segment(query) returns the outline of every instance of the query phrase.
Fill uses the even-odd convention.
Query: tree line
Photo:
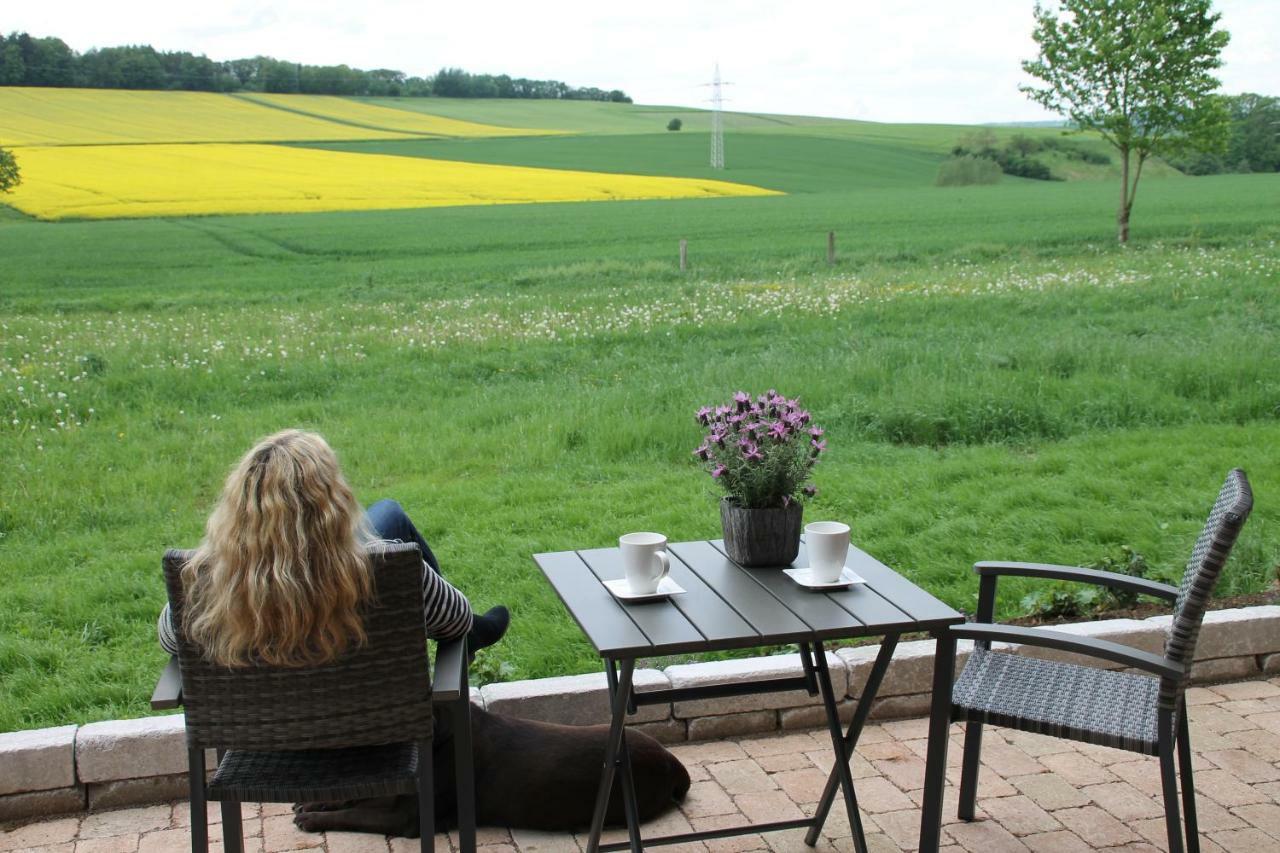
[[[361,70],[344,65],[320,66],[289,62],[265,56],[221,61],[183,51],[159,51],[146,44],[91,49],[81,55],[56,36],[39,38],[21,31],[0,36],[0,85],[22,86],[234,92],[238,91],[363,96],[414,96],[588,100],[632,103],[624,91],[570,86],[560,81],[514,78],[508,75],[473,74],[458,68],[442,68],[437,74],[423,78],[392,69]]]

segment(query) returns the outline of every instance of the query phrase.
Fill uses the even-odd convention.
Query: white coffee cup
[[[828,521],[812,522],[805,527],[806,541],[809,558],[811,578],[815,583],[833,583],[839,580],[845,565],[850,544],[850,527],[842,522]]]
[[[655,593],[661,580],[667,576],[670,566],[669,557],[666,551],[667,539],[664,535],[650,532],[637,532],[620,536],[619,544],[622,554],[625,576],[632,593],[642,595]]]

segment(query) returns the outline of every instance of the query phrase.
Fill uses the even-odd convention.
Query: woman
[[[230,667],[262,663],[274,666],[306,666],[333,660],[350,646],[365,641],[360,607],[372,593],[369,551],[384,541],[417,542],[423,553],[423,602],[427,636],[441,641],[467,636],[470,652],[494,644],[504,635],[510,618],[504,606],[475,617],[465,596],[442,577],[437,560],[410,519],[395,501],[381,501],[363,513],[341,472],[335,454],[320,435],[299,430],[286,430],[265,438],[242,459],[228,478],[220,499],[208,521],[204,540],[183,569],[186,635],[210,661]],[[178,650],[167,604],[157,624],[161,646],[172,654]]]

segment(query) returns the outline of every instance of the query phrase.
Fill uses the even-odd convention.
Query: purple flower
[[[759,430],[763,428],[763,424],[757,421],[749,421],[751,422],[742,423],[739,427],[739,432],[752,436]]]
[[[707,438],[710,442],[715,444],[720,447],[724,446],[726,437],[724,432],[714,432]]]
[[[764,462],[764,457],[757,447],[753,445],[748,449],[744,447],[744,457],[747,462]]]
[[[713,413],[713,409],[707,406],[700,407],[695,415],[698,422],[704,425],[708,424]]]
[[[709,446],[705,442],[692,453],[703,461],[709,460],[711,452]]]
[[[809,435],[814,439],[819,439],[825,434],[825,430],[819,427],[813,427],[808,430]]]
[[[785,442],[788,438],[791,431],[784,421],[780,420],[773,423],[768,433],[769,437],[780,443]]]
[[[802,489],[803,494],[807,497],[814,497],[817,493],[817,488],[811,484],[809,485],[805,485]]]
[[[750,436],[745,436],[739,439],[739,446],[744,454],[745,454],[756,449],[756,445]]]
[[[749,395],[742,391],[738,391],[732,396],[738,412],[742,412],[746,411],[750,403],[751,399]]]
[[[800,424],[806,424],[810,422],[811,416],[808,411],[800,410],[796,412],[796,416]]]
[[[717,479],[721,477],[727,473],[727,468],[723,465],[718,465],[710,472],[712,477]]]
[[[826,450],[827,444],[825,440],[812,439],[810,443],[813,456],[817,456]]]
[[[723,419],[724,417],[732,412],[732,408],[727,406],[717,406],[714,413],[717,420]]]

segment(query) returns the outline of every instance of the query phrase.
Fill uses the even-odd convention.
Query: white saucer
[[[785,569],[782,571],[797,584],[808,589],[823,590],[844,588],[856,584],[866,583],[864,579],[847,567],[843,569],[840,578],[833,582],[817,582],[811,579],[812,570],[806,567]]]
[[[636,593],[632,591],[628,582],[625,578],[603,581],[603,584],[615,598],[624,601],[645,601],[665,598],[673,595],[687,592],[668,576],[662,579],[659,583],[656,591],[652,593]]]

